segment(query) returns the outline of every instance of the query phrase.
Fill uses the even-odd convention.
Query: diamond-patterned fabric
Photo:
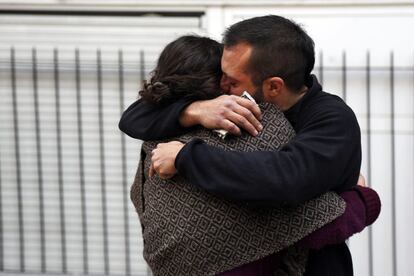
[[[345,209],[345,203],[337,194],[329,192],[294,208],[260,208],[241,203],[231,202],[207,193],[197,188],[178,175],[169,180],[163,180],[156,176],[148,179],[148,174],[151,152],[159,141],[143,143],[140,163],[131,191],[131,198],[135,206],[141,222],[144,244],[144,257],[155,276],[214,275],[256,260],[291,246],[297,241],[341,215]],[[226,150],[248,151],[267,150],[277,150],[294,136],[294,131],[279,109],[270,104],[261,104],[264,129],[256,138],[244,133],[241,137],[228,137],[223,141],[214,132],[201,128],[184,135],[170,139],[187,142],[196,137],[202,139],[207,143]]]

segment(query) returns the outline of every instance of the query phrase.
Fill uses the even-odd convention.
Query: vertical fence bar
[[[128,193],[127,170],[126,147],[125,135],[120,132],[121,142],[121,159],[122,179],[121,179],[123,187],[123,205],[124,219],[125,253],[125,275],[130,276],[131,274],[130,254],[129,241],[129,231],[128,208]],[[118,73],[119,91],[120,115],[121,117],[124,110],[124,81],[123,58],[123,51],[119,49],[118,54]]]
[[[3,212],[2,196],[2,182],[1,157],[0,160],[0,272],[4,271],[4,262],[3,257],[4,259],[3,240]],[[1,156],[1,150],[0,152],[0,158]]]
[[[144,52],[142,49],[140,52],[140,72],[141,84],[142,86],[145,78],[145,59]]]
[[[79,49],[75,49],[75,68],[76,94],[77,116],[78,140],[79,162],[80,183],[81,195],[82,222],[82,231],[83,253],[83,269],[85,274],[89,274],[88,251],[87,225],[86,205],[85,192],[85,175],[84,171],[83,138],[82,120],[82,116],[81,89],[80,66],[80,56]]]
[[[141,50],[140,53],[140,70],[141,86],[143,86],[145,78],[146,78],[145,69],[145,55],[143,50]],[[148,265],[147,268],[146,274],[147,276],[151,276],[152,274],[150,269]]]
[[[16,78],[15,55],[15,49],[11,47],[11,57],[10,55],[11,63],[11,79],[13,114],[13,122],[15,143],[15,157],[17,189],[18,213],[19,235],[19,244],[20,272],[25,272],[25,252],[24,235],[23,210],[22,191],[21,187],[22,183],[21,178],[21,162],[20,158],[19,135],[19,127],[17,99]]]
[[[346,53],[347,52],[343,51],[342,56],[342,83],[343,97],[342,97],[345,102],[347,101],[347,66],[346,57]]]
[[[108,224],[107,213],[106,186],[105,161],[105,145],[104,136],[103,113],[102,78],[102,71],[101,50],[97,49],[97,75],[98,97],[98,109],[99,131],[99,137],[100,159],[100,166],[101,188],[101,196],[103,227],[104,266],[105,274],[108,275],[109,273],[109,264],[108,241]]]
[[[55,106],[56,126],[57,148],[57,163],[58,175],[59,197],[59,203],[60,225],[61,258],[62,266],[62,271],[65,275],[67,272],[67,266],[66,245],[65,212],[65,203],[63,176],[62,153],[61,115],[60,110],[61,109],[60,102],[60,87],[59,64],[59,56],[58,49],[55,48],[54,51],[53,61],[54,65],[54,77],[55,99]]]
[[[392,219],[392,243],[393,265],[393,275],[397,276],[397,258],[396,245],[397,241],[396,236],[396,218],[395,185],[396,185],[395,168],[395,113],[394,115],[395,110],[394,106],[395,98],[395,86],[394,81],[395,83],[394,76],[394,54],[392,51],[390,54],[390,89],[391,99],[390,103],[391,107],[391,178],[392,182],[391,191],[391,197]]]
[[[371,70],[370,53],[371,52],[367,51],[366,56],[366,99],[367,121],[367,157],[368,155],[367,162],[367,173],[366,178],[368,187],[371,187],[371,157],[372,159],[371,150]],[[368,238],[369,262],[368,266],[369,270],[369,276],[373,276],[373,246],[372,233],[372,229],[370,226],[368,229]]]
[[[36,144],[37,165],[38,186],[38,190],[40,229],[40,242],[41,250],[40,254],[41,264],[41,272],[44,273],[46,272],[45,244],[45,226],[44,209],[43,186],[42,154],[41,139],[40,127],[39,106],[38,83],[37,58],[37,50],[34,48],[32,48],[32,76],[33,84],[34,102],[35,122]]]
[[[323,73],[324,69],[323,66],[324,68],[323,59],[323,52],[322,49],[319,53],[319,74],[318,79],[319,77],[319,81],[323,86],[323,80],[324,78]]]

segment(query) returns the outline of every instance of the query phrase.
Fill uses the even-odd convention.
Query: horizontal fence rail
[[[35,273],[129,275],[150,275],[142,256],[142,243],[139,222],[129,198],[129,187],[132,183],[139,156],[140,142],[128,138],[118,130],[117,123],[124,109],[137,98],[139,87],[155,64],[155,54],[142,51],[85,51],[79,50],[10,49],[0,50],[0,268],[0,272]],[[359,65],[351,65],[346,52],[339,53],[340,64],[328,65],[324,61],[324,54],[320,51],[315,72],[327,92],[336,92],[354,109],[360,123],[363,135],[363,172],[369,185],[378,191],[383,201],[383,209],[380,221],[368,230],[365,238],[350,242],[351,249],[363,248],[367,253],[367,275],[382,275],[375,270],[375,264],[384,258],[388,259],[392,275],[399,275],[399,230],[405,227],[397,217],[402,211],[404,218],[409,210],[402,210],[402,206],[413,206],[405,202],[414,199],[414,193],[401,199],[401,182],[412,186],[413,172],[403,168],[414,168],[414,66],[395,66],[394,53],[389,54],[387,65],[373,65],[371,52],[367,52]],[[380,240],[385,232],[388,251],[379,257]],[[388,230],[382,230],[385,224]]]

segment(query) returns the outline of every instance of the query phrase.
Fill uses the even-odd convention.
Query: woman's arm
[[[346,240],[354,234],[362,231],[366,227],[372,224],[379,216],[381,208],[381,202],[377,193],[372,188],[363,187],[358,185],[351,189],[340,194],[341,197],[345,200],[347,205],[344,214],[333,221],[312,233],[298,242],[299,245],[311,249],[320,249],[325,246],[334,244],[338,244]]]

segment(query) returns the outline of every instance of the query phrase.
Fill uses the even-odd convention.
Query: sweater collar
[[[320,92],[322,91],[322,87],[319,83],[315,75],[310,75],[305,82],[308,89],[305,93],[305,95],[295,104],[283,113],[289,121],[296,130],[296,125],[298,118],[299,115],[303,107],[306,106],[307,102],[314,97]]]

